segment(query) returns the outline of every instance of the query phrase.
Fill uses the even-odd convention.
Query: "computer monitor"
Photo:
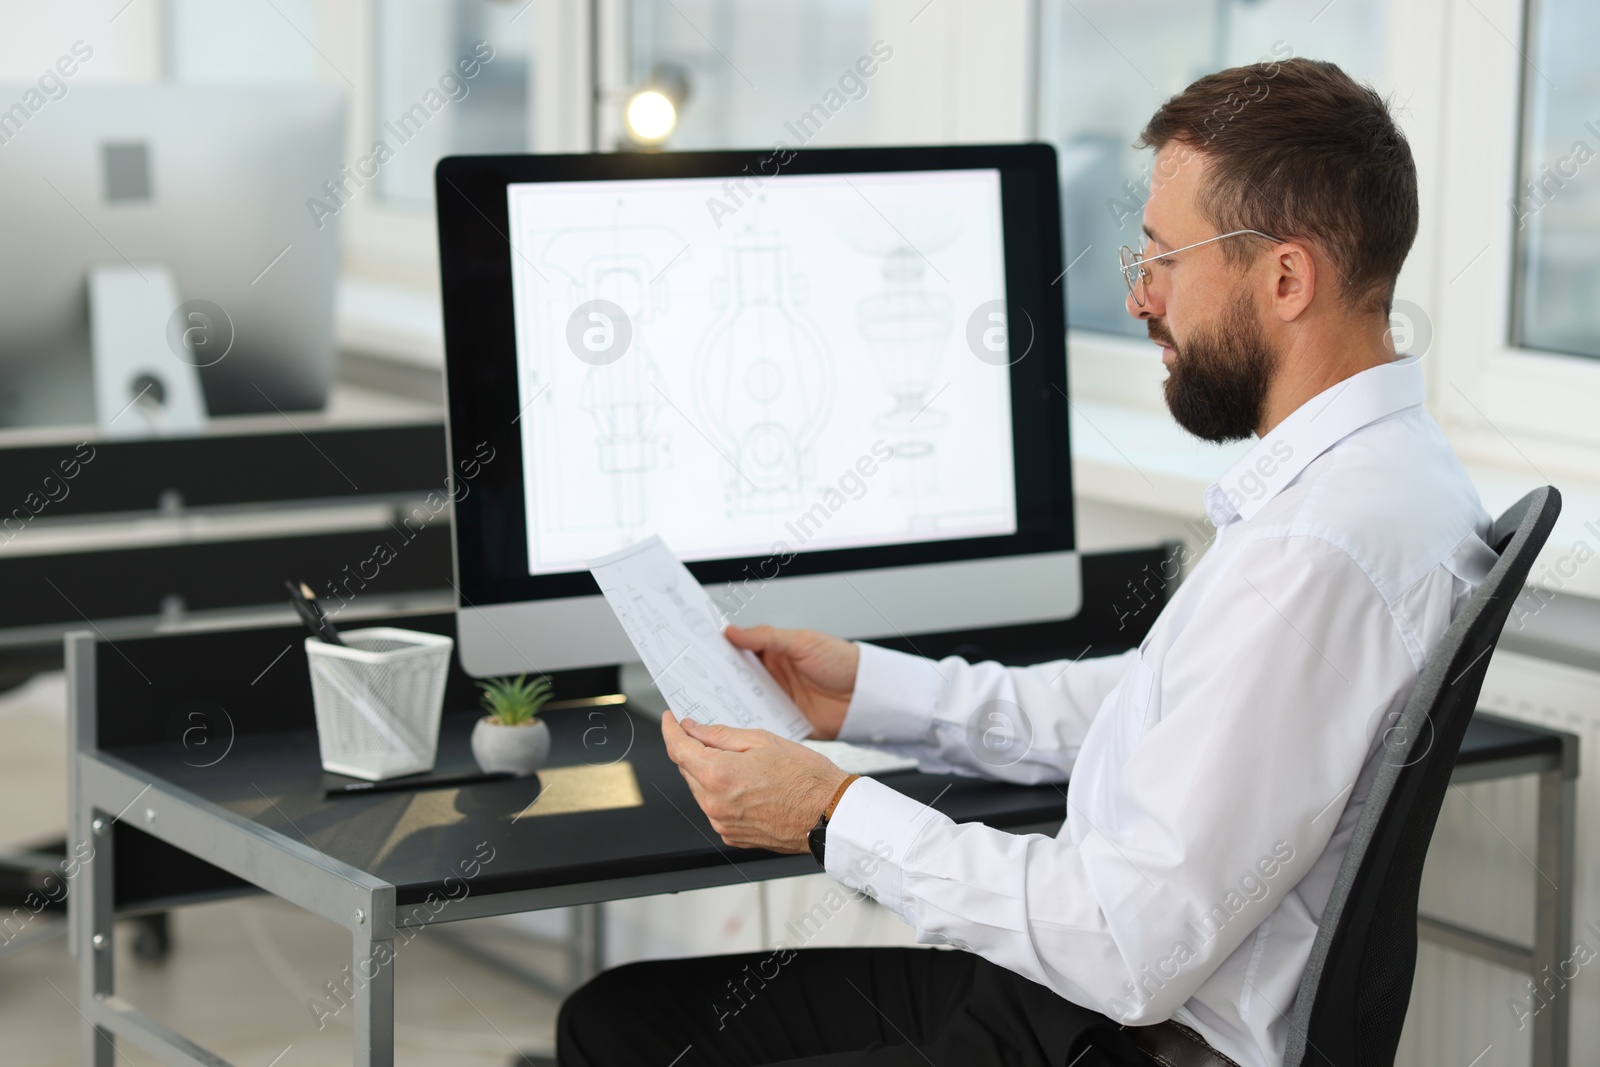
[[[168,278],[172,295],[155,297],[158,307],[136,307],[125,323],[101,322],[100,338],[137,349],[120,390],[137,382],[140,353],[149,354],[155,375],[196,374],[209,415],[323,408],[334,370],[333,321],[340,209],[357,187],[345,168],[345,95],[338,87],[315,85],[254,86],[80,85],[57,81],[61,93],[44,96],[37,86],[0,87],[0,115],[0,198],[7,216],[0,249],[0,426],[96,423],[96,359],[104,383],[107,352],[95,352],[90,279],[102,265],[126,275],[134,302],[154,296]],[[167,335],[175,312],[183,320]],[[116,431],[135,420],[118,419]]]
[[[816,627],[846,637],[889,637],[1073,617],[1081,606],[1071,491],[1059,202],[1054,149],[1038,144],[965,147],[445,158],[437,172],[461,663],[476,676],[630,662],[637,658],[584,563],[658,533],[737,622]]]

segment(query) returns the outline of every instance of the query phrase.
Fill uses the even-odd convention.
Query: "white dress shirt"
[[[1395,723],[1433,647],[1497,558],[1485,542],[1490,521],[1455,454],[1426,410],[1420,367],[1404,360],[1357,374],[1307,402],[1264,438],[1204,495],[1217,536],[1136,649],[1120,655],[1018,668],[919,658],[863,644],[856,689],[839,737],[914,753],[925,770],[981,775],[1027,784],[1069,781],[1064,825],[1056,836],[1011,834],[979,824],[960,824],[872,779],[847,789],[828,828],[825,866],[834,879],[868,893],[916,929],[917,941],[965,948],[1131,1026],[1177,1018],[1245,1067],[1281,1066],[1293,1002],[1338,867]]]

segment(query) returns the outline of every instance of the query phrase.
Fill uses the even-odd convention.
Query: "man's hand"
[[[728,640],[737,647],[756,652],[767,670],[794,701],[812,725],[814,738],[831,740],[837,737],[852,699],[861,652],[855,644],[814,630],[800,629],[780,629],[765,625],[745,629],[730,625],[724,630]]]
[[[808,852],[807,835],[847,775],[826,757],[765,730],[751,730],[696,723],[691,719],[680,720],[669,710],[661,718],[666,747],[714,829],[727,844],[737,847],[762,848],[781,853]]]

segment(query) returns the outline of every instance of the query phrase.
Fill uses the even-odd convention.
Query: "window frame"
[[[1545,480],[1560,471],[1591,482],[1597,481],[1591,449],[1600,443],[1600,422],[1592,415],[1600,405],[1600,360],[1521,347],[1512,343],[1515,273],[1518,267],[1514,217],[1508,205],[1515,201],[1524,138],[1523,119],[1527,69],[1523,57],[1538,10],[1537,0],[1475,0],[1482,14],[1453,19],[1447,45],[1458,57],[1449,72],[1448,97],[1455,103],[1447,117],[1445,169],[1449,176],[1443,200],[1444,220],[1436,340],[1438,356],[1430,383],[1441,422],[1462,454],[1536,473]],[[1486,236],[1480,223],[1485,217],[1496,221]],[[1477,265],[1469,263],[1488,236]],[[1503,39],[1508,26],[1516,36]]]
[[[874,32],[889,37],[900,56],[881,78],[882,128],[895,134],[880,143],[998,142],[1028,139],[1032,108],[1034,1],[993,12],[974,4],[931,5],[911,19],[894,0],[875,0]],[[528,17],[534,59],[533,146],[535,152],[589,152],[614,132],[596,101],[596,92],[617,69],[625,45],[624,0],[586,0],[582,2],[532,4]],[[436,301],[439,284],[433,215],[385,207],[376,197],[361,196],[342,215],[344,250],[340,277],[385,285]],[[352,96],[350,146],[366,151],[376,95],[377,6],[380,0],[320,0],[319,25],[326,38],[325,46],[358,85]],[[954,101],[948,111],[927,108],[928,100]],[[341,326],[343,337],[359,333]],[[602,77],[590,76],[596,65]]]
[[[589,151],[589,5],[531,4],[525,28],[532,38],[531,139],[535,152]],[[419,290],[436,299],[439,284],[434,214],[390,205],[370,190],[354,200],[342,215],[344,249],[340,276]],[[357,86],[351,94],[350,124],[347,137],[350,153],[366,153],[375,135],[373,128],[379,93],[380,60],[378,42],[381,0],[320,0],[320,25],[331,53],[354,58],[347,68]]]
[[[1516,259],[1513,218],[1507,205],[1515,195],[1522,142],[1523,56],[1539,0],[1476,0],[1466,7],[1443,0],[1389,0],[1383,91],[1410,142],[1418,170],[1421,213],[1418,236],[1396,287],[1396,303],[1414,307],[1432,336],[1425,357],[1431,409],[1462,457],[1547,480],[1562,475],[1597,483],[1591,448],[1600,444],[1600,360],[1524,348],[1510,343]],[[1078,329],[1069,332],[1069,381],[1075,397],[1149,411],[1161,410],[1163,371],[1147,343],[1102,332]],[[1399,48],[1404,41],[1440,41],[1440,48]],[[1108,259],[1096,269],[1115,269]]]
[[[1429,209],[1441,200],[1439,123],[1444,110],[1441,83],[1445,75],[1443,56],[1431,49],[1404,54],[1392,46],[1385,48],[1384,76],[1378,88],[1399,104],[1396,117],[1411,144],[1417,167],[1422,208],[1418,236],[1396,287],[1396,299],[1426,309],[1434,304],[1432,293],[1441,220]],[[1165,411],[1161,385],[1166,376],[1152,345],[1142,340],[1086,329],[1069,330],[1069,381],[1075,396],[1150,411]],[[1448,22],[1447,0],[1388,0],[1387,41],[1439,38]],[[1085,259],[1085,268],[1117,270],[1114,256],[1105,255],[1096,266]],[[1127,138],[1131,141],[1138,131],[1129,130]]]

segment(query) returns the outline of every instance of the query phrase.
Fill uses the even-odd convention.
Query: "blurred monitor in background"
[[[75,84],[53,99],[33,85],[0,86],[0,202],[6,205],[5,239],[0,244],[0,427],[95,423],[111,435],[195,430],[206,415],[321,409],[334,375],[333,323],[340,212],[360,183],[345,155],[345,91],[319,85],[193,86]]]

